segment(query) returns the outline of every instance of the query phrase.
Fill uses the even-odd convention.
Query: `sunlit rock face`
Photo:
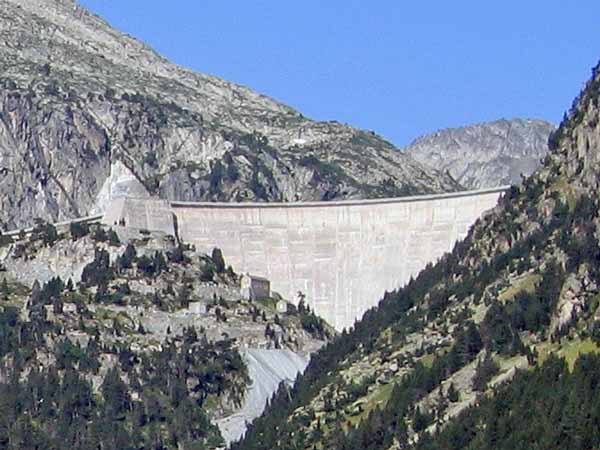
[[[150,199],[150,194],[146,188],[134,175],[130,170],[119,161],[115,161],[111,166],[110,174],[106,179],[101,189],[96,198],[96,202],[91,212],[93,214],[99,214],[106,211],[111,202],[119,198],[128,197]]]
[[[410,145],[404,149],[405,153],[425,164],[448,172],[461,184],[470,189],[474,189],[514,184],[521,181],[521,175],[528,176],[541,165],[541,161],[548,151],[548,139],[555,126],[547,122],[539,120],[515,119],[511,120],[501,120],[457,128],[441,130],[417,139]]]

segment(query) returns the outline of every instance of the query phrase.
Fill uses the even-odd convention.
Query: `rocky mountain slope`
[[[447,449],[588,449],[600,446],[600,275],[600,64],[558,130],[550,137],[550,150],[542,167],[519,187],[512,187],[492,211],[478,221],[465,239],[435,265],[427,268],[404,288],[389,294],[348,333],[344,333],[312,357],[307,370],[291,390],[282,387],[265,415],[254,422],[246,438],[231,449]]]
[[[152,448],[177,449],[214,448],[239,437],[281,382],[290,382],[306,367],[309,354],[322,346],[332,330],[306,308],[278,310],[274,299],[248,300],[241,288],[239,276],[228,267],[217,249],[211,256],[201,254],[163,234],[77,223],[61,229],[40,221],[31,233],[12,237],[3,234],[0,241],[0,448],[37,448],[116,449]]]
[[[460,186],[451,177],[422,165],[374,134],[337,123],[312,121],[293,109],[241,86],[175,66],[138,41],[116,31],[72,0],[0,0],[0,201],[1,219],[7,229],[29,224],[37,217],[52,221],[86,215],[96,208],[116,164],[122,164],[150,193],[177,200],[286,201],[379,197],[458,190]]]
[[[426,165],[449,172],[459,183],[470,189],[474,189],[514,184],[521,181],[521,175],[528,176],[541,165],[541,161],[548,151],[548,139],[555,126],[545,121],[537,120],[511,119],[513,120],[501,120],[458,128],[442,130],[417,139],[402,151]]]

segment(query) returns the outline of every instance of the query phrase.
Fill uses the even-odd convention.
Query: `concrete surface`
[[[107,224],[126,216],[127,226],[173,232],[170,217],[175,216],[175,231],[184,242],[193,244],[200,250],[209,253],[215,247],[221,248],[227,265],[231,265],[239,273],[248,272],[271,279],[273,290],[292,300],[302,291],[311,307],[338,330],[351,326],[368,309],[377,304],[385,292],[403,285],[430,262],[434,262],[453,247],[454,243],[465,236],[471,224],[487,210],[493,207],[506,188],[456,193],[391,199],[332,202],[290,203],[204,203],[170,202],[170,208],[162,201],[139,199],[117,199],[106,213]]]

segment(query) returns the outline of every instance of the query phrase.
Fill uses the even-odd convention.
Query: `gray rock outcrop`
[[[404,152],[422,163],[450,173],[460,184],[470,189],[502,186],[516,183],[521,180],[521,174],[528,176],[541,165],[541,160],[548,151],[548,139],[555,126],[545,121],[519,119],[503,120],[438,131],[432,134],[420,137],[404,149]]]

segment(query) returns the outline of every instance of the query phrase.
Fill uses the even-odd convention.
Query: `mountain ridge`
[[[542,159],[548,151],[548,139],[556,127],[546,121],[530,119],[501,119],[495,121],[469,125],[457,128],[447,128],[418,138],[401,150],[424,164],[447,171],[462,185],[470,189],[480,188],[520,183],[522,176],[528,176],[539,167]]]
[[[101,189],[115,163],[123,164],[151,193],[171,200],[290,201],[390,197],[422,193],[446,192],[463,189],[450,176],[426,167],[397,151],[394,146],[377,135],[334,122],[314,122],[291,108],[241,86],[173,65],[141,42],[113,30],[106,22],[72,2],[2,0],[0,43],[2,76],[0,136],[0,197],[6,228],[29,225],[36,216],[53,221],[84,215],[94,208]]]

